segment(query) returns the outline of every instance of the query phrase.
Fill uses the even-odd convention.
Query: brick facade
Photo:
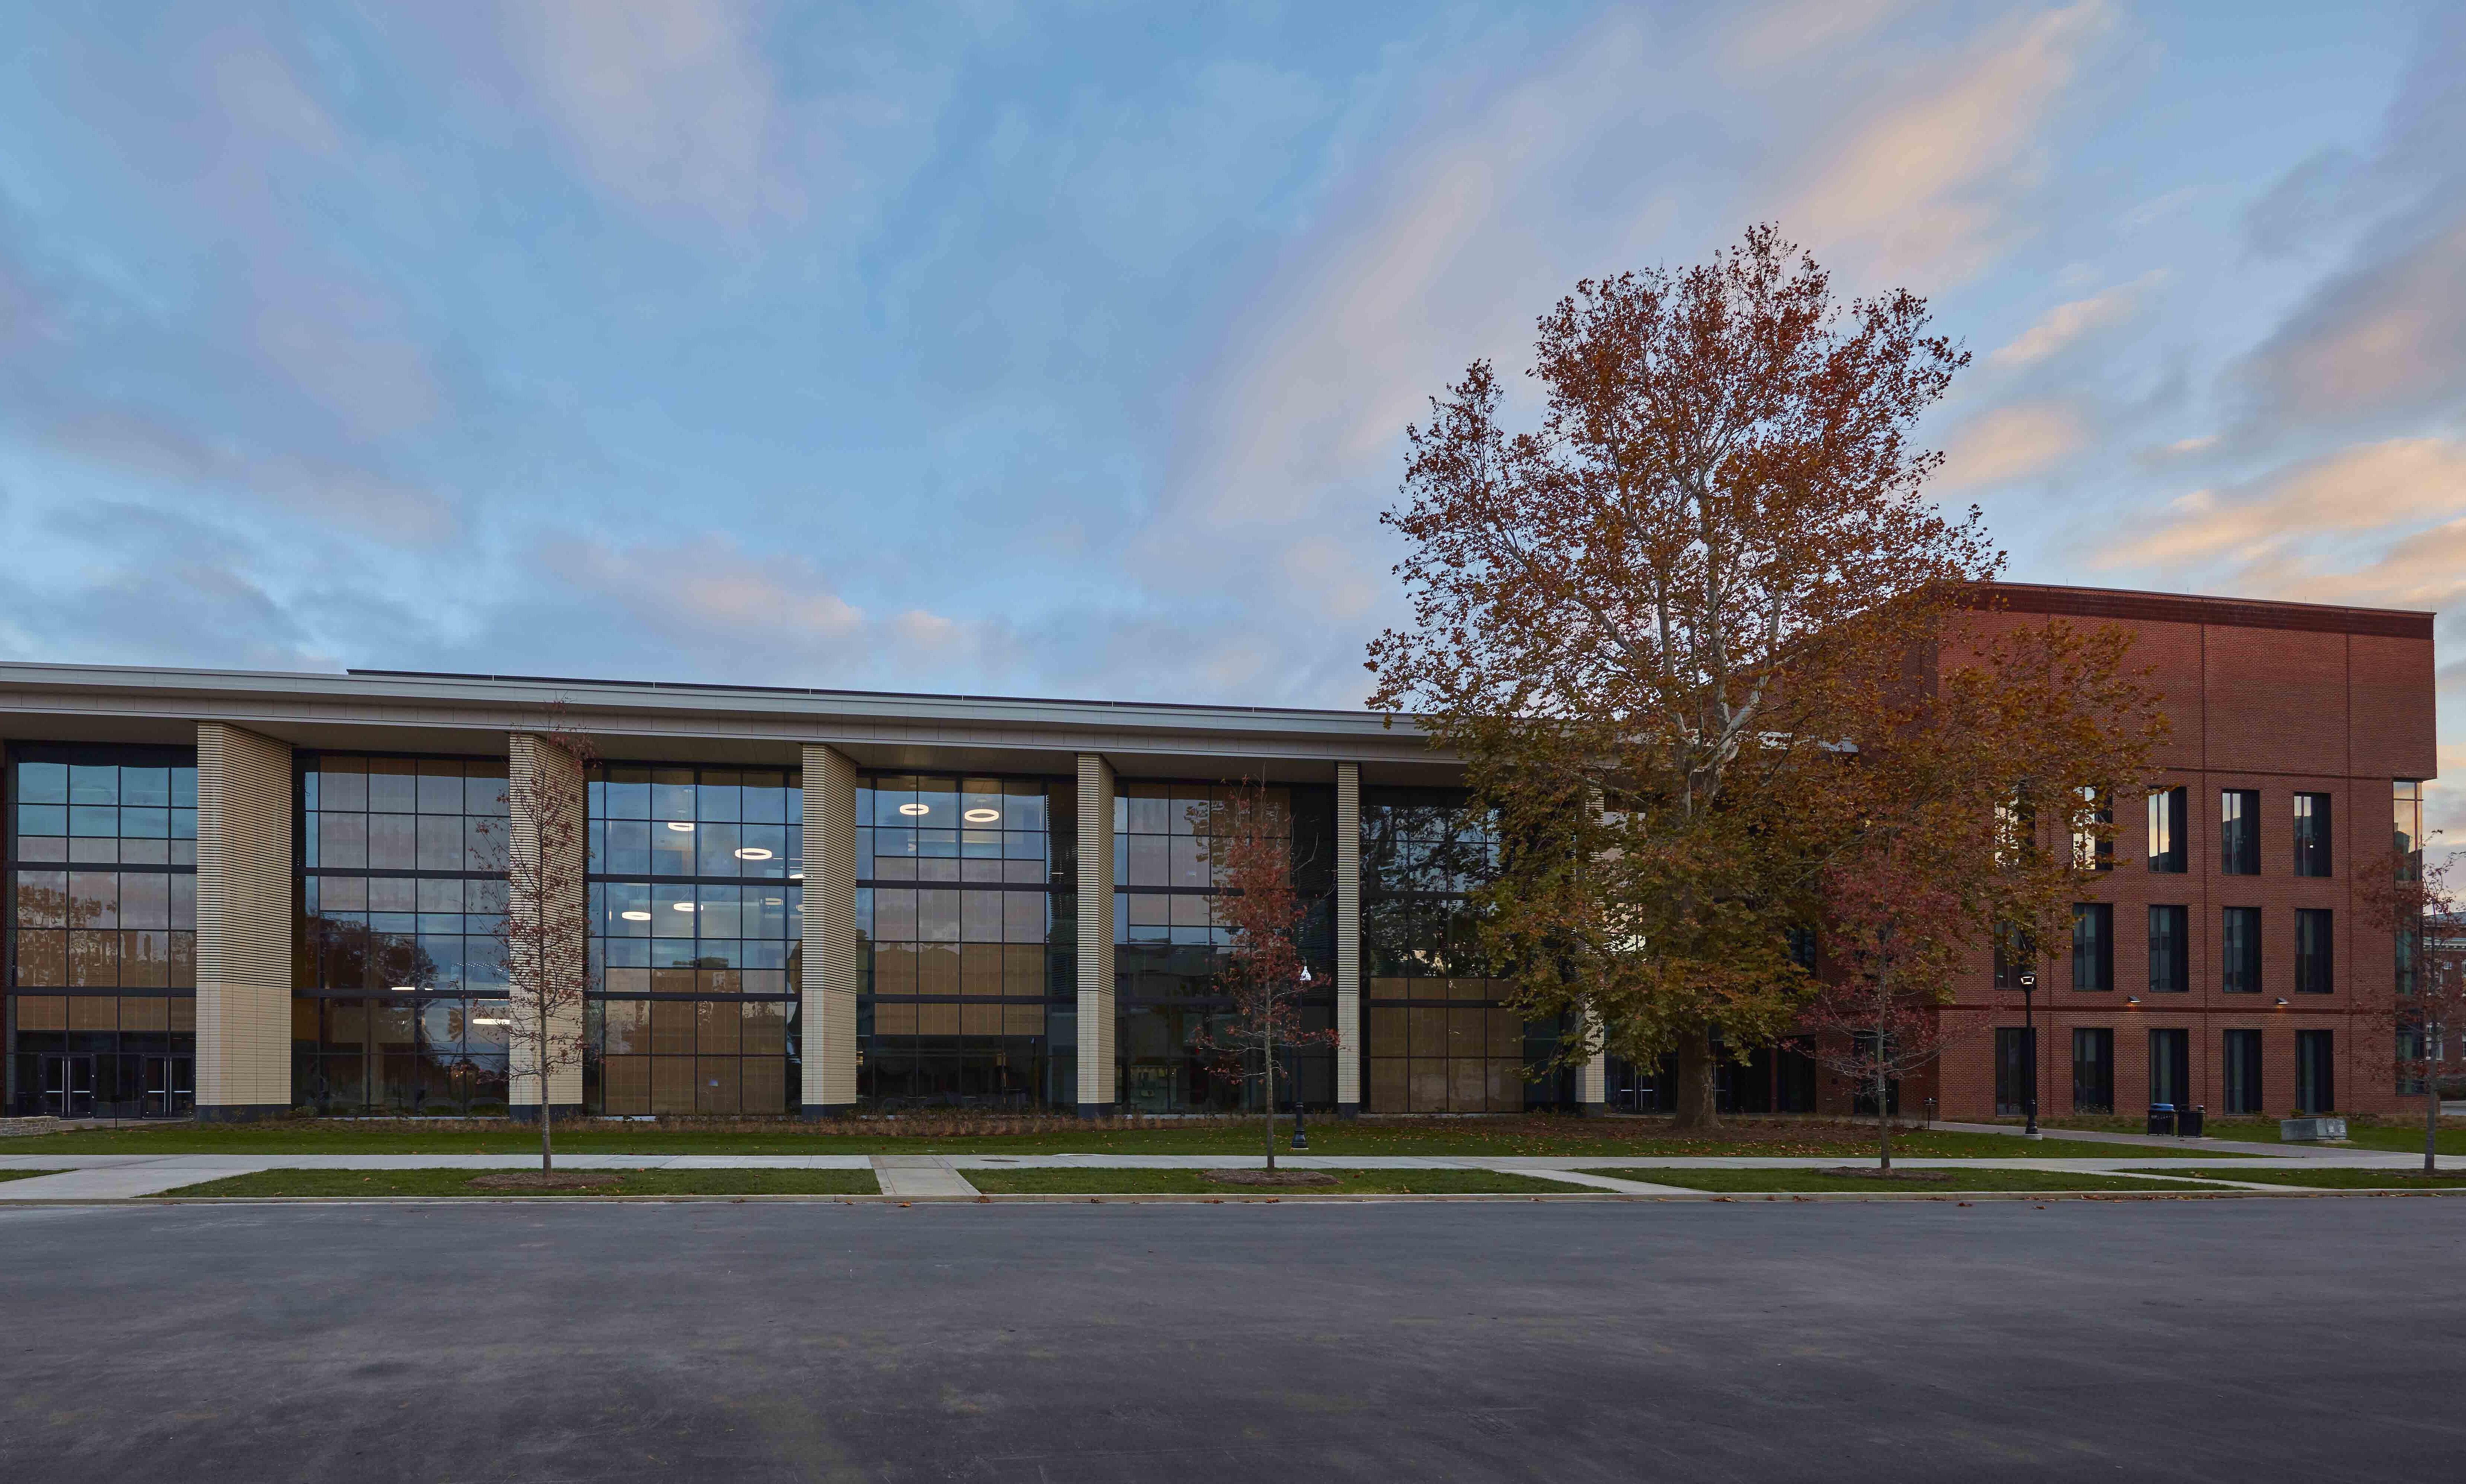
[[[2152,666],[2173,733],[2158,755],[2159,782],[2187,788],[2188,863],[2183,875],[2150,871],[2141,800],[2119,799],[2115,864],[2092,898],[2114,905],[2115,988],[2106,992],[2074,992],[2066,943],[2037,969],[2039,1111],[2049,1117],[2073,1113],[2072,1030],[2106,1027],[2114,1032],[2114,1112],[2132,1115],[2147,1107],[2149,1030],[2182,1028],[2189,1033],[2189,1100],[2216,1113],[2225,1109],[2224,1032],[2254,1028],[2262,1033],[2261,1111],[2282,1114],[2296,1100],[2298,1030],[2332,1031],[2338,1111],[2389,1113],[2420,1106],[2395,1091],[2387,1005],[2395,982],[2393,942],[2365,923],[2358,874],[2390,848],[2393,781],[2432,777],[2435,768],[2433,647],[2430,614],[1999,584],[2000,606],[1966,618],[1980,634],[2062,617],[2081,624],[2118,622],[2136,633],[2135,662]],[[1984,1033],[1949,1051],[1937,1077],[1903,1087],[1904,1111],[1934,1095],[1942,1117],[1983,1117],[1996,1113],[1994,1036]],[[2189,992],[2151,993],[2146,969],[2148,907],[2178,904],[2189,909]],[[2261,909],[2262,990],[2254,995],[2221,990],[2221,909]],[[2221,869],[2220,792],[2247,789],[2259,794],[2259,874],[2228,876]],[[2295,912],[2303,908],[2334,912],[2334,989],[2325,995],[2297,992]],[[2295,875],[2294,795],[2328,794],[2333,856],[2326,878]],[[1996,1027],[2023,1024],[2021,994],[1995,990],[1990,956],[1983,951],[1957,992],[1962,1005],[1991,1005]]]

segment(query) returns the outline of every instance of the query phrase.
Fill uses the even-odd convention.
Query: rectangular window
[[[2153,792],[2147,798],[2147,844],[2148,869],[2160,873],[2186,873],[2188,867],[2187,828],[2188,788],[2177,787]]]
[[[2260,870],[2258,832],[2258,792],[2253,790],[2223,790],[2221,794],[2220,821],[2221,872],[2230,875],[2258,875]]]
[[[2034,986],[2034,978],[2025,987],[2024,978],[2034,973],[2035,951],[2022,929],[2010,924],[1998,924],[1993,935],[1994,977],[1996,989],[2016,991]]]
[[[1996,1102],[1998,1114],[2009,1116],[2025,1115],[2034,1090],[2034,1059],[2030,1051],[2030,1031],[2024,1027],[2001,1027],[1996,1030]]]
[[[2075,1028],[2072,1033],[2073,1060],[2073,1107],[2075,1113],[2112,1113],[2114,1097],[2114,1035],[2110,1028]]]
[[[2421,781],[2401,779],[2393,781],[2393,851],[2402,856],[2419,852],[2423,846],[2423,800]]]
[[[2333,912],[2327,910],[2298,909],[2296,913],[2296,988],[2298,993],[2328,994],[2334,990],[2333,953]]]
[[[2253,907],[2229,907],[2222,910],[2221,991],[2231,994],[2258,994],[2262,991],[2261,909]]]
[[[2189,1106],[2190,1094],[2189,1061],[2189,1031],[2183,1029],[2153,1029],[2148,1032],[2148,1082],[2150,1106],[2163,1104],[2182,1109]]]
[[[2114,867],[2113,802],[2094,788],[2085,787],[2078,790],[2078,806],[2072,839],[2074,869],[2108,871]]]
[[[2084,992],[2112,990],[2114,986],[2113,907],[2107,904],[2074,904],[2072,965],[2074,990]]]
[[[2298,1113],[2320,1114],[2335,1111],[2336,1099],[2333,1032],[2326,1030],[2303,1030],[2297,1033],[2298,1068],[2297,1104]]]
[[[2189,987],[2188,908],[2184,906],[2151,905],[2147,910],[2147,944],[2148,988],[2151,993],[2186,993]]]
[[[2325,793],[2296,793],[2293,802],[2294,872],[2298,877],[2327,877],[2331,875],[2331,796]]]
[[[2262,1050],[2262,1032],[2253,1029],[2224,1031],[2224,1068],[2225,1111],[2230,1114],[2250,1114],[2263,1113]]]

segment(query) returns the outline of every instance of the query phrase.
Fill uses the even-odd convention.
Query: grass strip
[[[1946,1181],[1889,1180],[1832,1175],[1817,1170],[1800,1168],[1767,1169],[1640,1167],[1586,1170],[1588,1174],[1712,1192],[1774,1193],[1849,1192],[1922,1195],[1980,1191],[2115,1191],[2188,1190],[2202,1187],[2181,1180],[2154,1180],[2109,1175],[2016,1169],[1929,1169],[1924,1173],[1948,1175]]]
[[[1087,1168],[964,1169],[959,1172],[980,1191],[991,1194],[1199,1194],[1231,1197],[1293,1197],[1330,1195],[1558,1194],[1581,1193],[1582,1186],[1533,1177],[1476,1170],[1407,1170],[1325,1171],[1338,1178],[1335,1183],[1279,1188],[1240,1186],[1207,1180],[1204,1171],[1180,1169]]]
[[[629,1155],[1004,1154],[1252,1155],[1260,1150],[1264,1132],[1251,1124],[1034,1132],[905,1133],[852,1124],[781,1122],[713,1128],[684,1124],[585,1122],[559,1126],[555,1143],[559,1154]],[[1737,1123],[1712,1135],[1675,1136],[1665,1119],[1528,1117],[1401,1123],[1313,1121],[1310,1134],[1312,1154],[1345,1156],[1649,1158],[1725,1156],[1867,1158],[1874,1152],[1873,1133],[1850,1124]],[[278,1119],[252,1125],[159,1124],[13,1138],[8,1153],[300,1155],[322,1154],[528,1155],[538,1152],[538,1132],[514,1126],[446,1121]],[[1895,1154],[1917,1158],[2115,1158],[2120,1146],[2051,1137],[2030,1145],[2009,1135],[1908,1130],[1894,1135]],[[2188,1146],[2135,1150],[2127,1157],[2153,1159],[2236,1158]]]
[[[302,1169],[261,1171],[207,1181],[167,1192],[179,1197],[513,1197],[553,1199],[574,1196],[771,1195],[871,1195],[879,1192],[876,1178],[871,1170],[670,1169],[622,1171],[618,1184],[579,1191],[482,1190],[469,1184],[474,1177],[494,1172],[484,1170],[426,1168],[395,1170]]]
[[[2265,1168],[2223,1169],[2204,1173],[2212,1179],[2311,1188],[2342,1189],[2466,1188],[2466,1170],[2427,1175],[2420,1171],[2330,1167],[2274,1166]]]
[[[0,1170],[0,1181],[11,1180],[61,1173],[65,1171],[38,1169],[18,1169],[16,1170]]]

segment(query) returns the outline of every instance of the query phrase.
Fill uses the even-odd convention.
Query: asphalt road
[[[0,1211],[0,1479],[581,1481],[655,1479],[1111,1481],[1933,1479],[2400,1480],[2452,1476],[2461,1456],[2466,1202],[2377,1199],[2200,1203],[949,1206],[698,1205],[34,1208]]]

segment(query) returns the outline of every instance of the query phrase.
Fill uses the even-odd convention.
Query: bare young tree
[[[2455,857],[2432,865],[2422,849],[2399,849],[2364,866],[2366,884],[2362,892],[2367,919],[2394,938],[2399,958],[2398,983],[2384,1015],[2393,1037],[2397,1075],[2420,1084],[2425,1100],[2424,1170],[2436,1171],[2442,1079],[2466,1067],[2466,892],[2451,878]]]
[[[588,737],[572,725],[560,702],[549,706],[540,727],[512,736],[505,821],[484,826],[500,832],[505,861],[508,903],[496,930],[511,987],[506,1029],[510,1091],[528,1084],[537,1091],[543,1171],[553,1170],[553,1087],[557,1073],[584,1066],[590,1051],[587,1039],[588,958],[592,933],[587,906],[588,773],[597,756]]]
[[[1231,1009],[1196,1039],[1193,1046],[1211,1069],[1236,1083],[1260,1086],[1266,1113],[1266,1169],[1276,1169],[1277,1140],[1276,1093],[1278,1063],[1284,1052],[1335,1043],[1335,1031],[1305,1029],[1300,1002],[1309,979],[1299,942],[1308,908],[1292,885],[1294,863],[1290,811],[1263,785],[1245,780],[1199,823],[1219,891],[1214,911],[1231,930],[1231,945],[1217,983],[1232,1001]]]

